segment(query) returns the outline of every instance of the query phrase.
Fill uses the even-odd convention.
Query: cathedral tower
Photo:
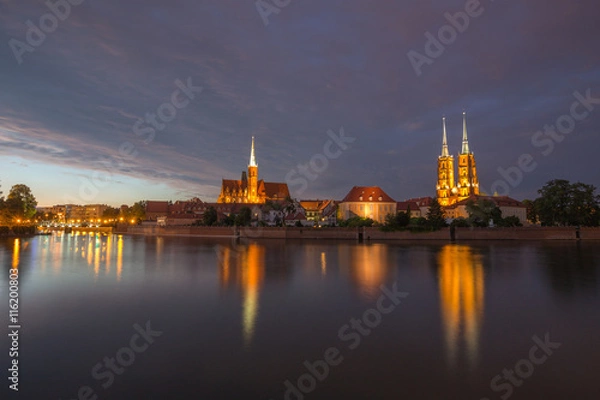
[[[255,156],[254,137],[252,137],[252,145],[251,150],[250,161],[248,167],[248,191],[247,195],[249,202],[253,203],[258,202],[258,167]]]
[[[472,195],[479,195],[479,184],[477,176],[476,166],[474,154],[470,150],[468,141],[466,119],[466,112],[463,112],[463,134],[462,149],[459,155],[458,172],[458,180],[457,189],[458,201],[465,199]]]
[[[447,206],[451,204],[451,198],[453,195],[452,191],[455,187],[454,172],[454,157],[450,155],[448,148],[447,138],[446,121],[444,116],[443,119],[443,137],[442,150],[441,154],[438,158],[438,176],[436,190],[437,188],[437,197],[440,205]]]

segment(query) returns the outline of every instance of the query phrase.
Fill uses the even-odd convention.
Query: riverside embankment
[[[377,228],[278,228],[264,227],[254,228],[244,227],[240,228],[228,227],[188,227],[128,226],[122,225],[115,228],[114,233],[125,234],[155,236],[181,236],[262,239],[285,239],[296,240],[300,239],[361,240],[451,240],[461,241],[482,240],[600,240],[600,228],[550,227],[483,228],[456,228],[453,233],[449,227],[433,232],[414,232],[407,231],[385,232]]]

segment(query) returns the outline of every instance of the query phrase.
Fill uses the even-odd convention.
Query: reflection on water
[[[240,244],[234,247],[219,246],[218,250],[218,258],[220,262],[219,269],[219,277],[222,288],[228,288],[233,286],[242,288],[243,300],[242,331],[246,348],[251,345],[259,310],[259,295],[265,276],[265,247],[254,243],[245,246]]]
[[[16,238],[14,241],[13,251],[12,266],[14,268],[18,268],[19,264],[20,241],[20,240],[21,239]]]
[[[445,342],[448,367],[452,370],[456,365],[459,351],[463,345],[466,346],[466,353],[468,364],[471,369],[477,367],[479,355],[479,345],[481,328],[484,311],[484,286],[483,265],[481,257],[473,254],[470,246],[458,245],[446,245],[441,250],[438,256],[439,274],[439,285]]]
[[[380,294],[380,287],[386,280],[390,265],[388,248],[384,245],[377,244],[373,245],[363,245],[347,247],[347,246],[340,247],[340,260],[341,266],[348,266],[351,279],[358,287],[363,295],[370,299]]]
[[[33,243],[31,250],[35,261],[34,265],[39,267],[42,272],[46,272],[46,267],[50,265],[53,273],[58,274],[67,261],[71,264],[77,263],[77,259],[83,260],[93,274],[96,279],[101,275],[110,276],[112,262],[116,262],[117,267],[116,276],[118,282],[121,278],[123,267],[123,239],[121,235],[116,236],[90,233],[79,233],[65,234],[60,231],[50,236],[45,236],[34,239],[14,239],[12,254],[12,266],[16,269],[23,262],[21,254],[26,249],[28,244]],[[115,254],[113,243],[116,237],[117,243],[117,250]]]

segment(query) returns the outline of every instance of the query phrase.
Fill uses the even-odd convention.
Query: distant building
[[[505,218],[511,216],[517,216],[522,224],[527,224],[527,207],[521,202],[506,196],[488,196],[474,195],[470,197],[445,208],[445,216],[450,219],[461,218],[468,218],[469,216],[466,207],[468,202],[471,201],[476,202],[480,200],[488,200],[495,204],[502,212],[502,217]]]
[[[301,200],[299,203],[303,210],[307,221],[316,226],[323,225],[335,225],[337,221],[336,215],[337,203],[333,200]]]
[[[429,210],[434,199],[431,197],[422,197],[418,198],[412,198],[405,201],[416,204],[420,211],[420,213],[422,217],[426,217],[429,212]]]
[[[443,119],[443,137],[442,150],[441,154],[438,158],[438,175],[436,189],[437,197],[440,205],[444,207],[452,205],[474,195],[479,195],[479,183],[477,174],[475,158],[469,147],[467,132],[466,113],[463,112],[463,135],[462,148],[458,158],[458,181],[455,180],[454,157],[449,153],[445,117]]]
[[[156,220],[160,217],[166,217],[169,213],[169,201],[150,201],[150,200],[146,202],[146,220]]]
[[[419,206],[416,202],[412,201],[402,201],[404,202],[399,202],[397,203],[396,212],[402,212],[406,213],[410,212],[410,218],[418,218],[423,216],[424,217],[426,215],[423,215]]]
[[[348,219],[354,217],[369,218],[380,223],[384,223],[386,215],[392,213],[396,213],[397,202],[377,186],[354,186],[351,190],[341,202],[339,205],[340,211],[340,216],[344,219]]]
[[[221,191],[217,201],[219,203],[250,203],[259,204],[264,203],[269,200],[274,201],[283,200],[291,195],[287,183],[280,183],[266,182],[262,179],[258,180],[258,165],[256,161],[254,143],[254,136],[252,142],[250,160],[247,171],[242,172],[241,180],[231,180],[223,179],[222,184]]]

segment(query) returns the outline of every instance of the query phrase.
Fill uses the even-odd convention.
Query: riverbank
[[[409,231],[385,232],[377,228],[290,228],[208,227],[175,227],[137,226],[119,225],[113,233],[123,234],[153,236],[179,236],[225,238],[268,239],[286,239],[294,240],[303,239],[332,240],[449,240],[463,241],[482,240],[600,240],[600,228],[587,228],[563,227],[526,227],[504,228],[456,228],[453,233],[450,228],[444,228],[438,231],[413,233]]]

